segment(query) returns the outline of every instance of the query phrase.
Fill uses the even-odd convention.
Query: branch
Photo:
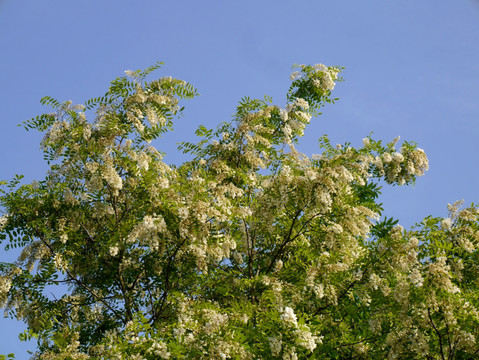
[[[132,312],[131,311],[131,307],[130,300],[127,293],[127,289],[122,275],[120,271],[120,267],[117,267],[117,271],[120,288],[124,301],[125,305],[125,309],[127,317],[127,320],[131,320],[133,316]]]
[[[284,248],[287,244],[293,241],[300,236],[307,232],[308,231],[304,230],[306,227],[312,220],[321,215],[321,213],[320,212],[313,215],[307,220],[303,223],[302,227],[301,227],[296,235],[291,238],[291,236],[295,221],[297,220],[299,215],[300,215],[304,208],[298,210],[294,217],[285,242],[283,243],[278,251],[273,258],[270,264],[270,265],[266,271],[267,274],[271,271],[274,265],[276,260],[280,253]]]
[[[64,270],[73,281],[86,290],[95,298],[106,306],[109,310],[113,312],[117,318],[121,319],[124,322],[126,322],[123,316],[114,309],[105,301],[103,297],[102,297],[97,294],[80,280],[75,277],[68,269],[69,268],[65,267]],[[46,241],[38,230],[36,230],[36,234],[45,246],[49,249],[52,254],[53,255],[57,254],[55,252],[50,245]]]
[[[442,343],[442,337],[439,331],[435,325],[433,320],[432,319],[429,307],[428,310],[428,315],[431,325],[432,323],[433,328],[437,334],[439,339],[440,351],[441,356],[442,360],[445,360]]]
[[[276,260],[287,244],[295,239],[298,236],[296,236],[292,239],[291,240],[291,235],[296,221],[303,210],[304,209],[299,209],[294,216],[290,227],[287,235],[285,239],[281,245],[280,246],[278,250],[274,255],[269,266],[266,271],[266,273],[269,273],[272,269],[275,264]]]
[[[373,340],[377,337],[371,337],[369,338],[352,343],[344,344],[337,345],[337,347],[344,347],[356,345],[361,343],[364,342],[372,340]]]
[[[448,340],[449,356],[448,358],[451,358],[453,355],[453,351],[451,343],[450,333],[448,324],[446,318],[442,315],[446,328],[447,340]]]
[[[349,284],[343,292],[339,295],[337,299],[338,301],[342,299],[351,289],[351,288],[359,282],[358,280],[355,280]],[[312,315],[313,316],[315,316],[319,314],[322,310],[326,309],[335,303],[333,302],[332,302],[318,308]]]
[[[188,238],[185,238],[176,248],[173,253],[169,258],[165,275],[165,289],[159,301],[161,301],[161,305],[159,307],[158,311],[154,311],[153,310],[154,314],[151,319],[151,325],[154,325],[159,318],[164,309],[166,305],[166,301],[170,288],[170,273],[172,269],[172,264],[177,254],[180,249],[184,244]]]
[[[248,267],[249,277],[252,278],[253,276],[253,268],[252,270],[253,262],[253,253],[252,246],[253,248],[252,242],[250,245],[250,239],[249,235],[246,221],[243,218],[243,224],[245,229],[247,246],[248,256]]]

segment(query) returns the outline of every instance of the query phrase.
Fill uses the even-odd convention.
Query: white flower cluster
[[[131,70],[125,70],[124,72],[128,77],[135,78],[135,72]]]
[[[429,167],[427,156],[423,150],[418,148],[412,151],[401,148],[399,152],[386,152],[380,156],[376,156],[372,162],[376,167],[378,169],[381,176],[385,176],[387,181],[391,183],[395,182],[401,185],[405,184],[407,181],[411,181],[416,176],[422,176]]]
[[[209,245],[206,252],[213,261],[220,261],[223,259],[230,257],[232,249],[233,250],[233,258],[238,261],[239,265],[241,260],[240,257],[242,256],[238,252],[234,252],[236,248],[237,243],[234,239],[227,235],[221,234],[214,234],[212,237],[215,241]]]
[[[165,117],[160,115],[150,106],[149,105],[146,109],[146,113],[147,119],[149,122],[151,126],[155,126],[159,125],[160,126],[164,126],[166,123],[166,119]]]
[[[417,268],[413,268],[409,274],[408,276],[412,284],[418,287],[422,287],[423,285],[424,280],[421,273]]]
[[[313,84],[318,88],[322,89],[324,91],[332,91],[335,86],[335,81],[338,77],[339,69],[329,68],[322,64],[315,64],[314,67],[318,76],[313,80]]]
[[[61,255],[62,254],[56,253],[54,256],[54,262],[55,268],[63,272],[66,269],[67,265],[67,264]]]
[[[0,217],[0,231],[3,231],[5,228],[8,222],[8,220],[9,216],[6,214]]]
[[[450,230],[452,226],[452,220],[450,218],[446,218],[441,221],[441,229],[446,230]]]
[[[129,142],[125,142],[125,149],[127,153],[132,160],[137,163],[138,169],[148,170],[150,166],[150,162],[152,162],[152,159],[148,153],[144,151],[138,152],[130,148],[131,147],[131,143]],[[137,175],[139,174],[137,171]]]
[[[296,106],[302,108],[302,109],[307,111],[309,108],[309,103],[304,99],[300,98],[296,98],[294,103],[293,106],[294,107]]]
[[[239,265],[240,265],[244,262],[243,257],[241,253],[237,251],[232,251],[232,253],[231,254],[235,262]]]
[[[152,346],[148,349],[148,353],[158,356],[162,359],[169,359],[171,355],[167,350],[167,348],[166,344],[160,341],[158,341],[154,340]]]
[[[102,173],[103,179],[112,187],[114,197],[119,195],[119,190],[121,190],[123,186],[123,180],[118,174],[115,169],[111,164],[107,164],[102,170]]]
[[[112,257],[114,257],[119,253],[119,249],[118,246],[114,246],[109,248],[109,252]]]
[[[298,358],[295,347],[289,347],[285,349],[282,359],[285,360],[298,360]]]
[[[458,345],[457,345],[459,349],[465,349],[470,352],[477,351],[475,348],[476,343],[476,339],[474,335],[465,331],[461,330],[459,333],[458,339],[457,341]]]
[[[86,142],[87,141],[90,139],[92,132],[92,128],[91,124],[85,123],[83,129],[83,138]],[[84,114],[83,112],[82,114]]]
[[[50,142],[54,143],[64,136],[68,131],[70,128],[70,124],[66,121],[55,121],[52,126],[49,130],[46,135],[46,139]]]
[[[164,219],[161,215],[153,214],[153,216],[147,215],[142,219],[142,221],[135,226],[128,236],[127,241],[128,243],[132,243],[139,240],[143,244],[146,240],[146,244],[150,246],[151,249],[156,251],[160,250],[160,246],[161,242],[160,235],[167,233],[167,226]]]
[[[304,325],[301,329],[295,330],[296,339],[296,343],[311,352],[317,347],[317,343],[321,343],[321,337],[313,336],[308,327]]]
[[[462,236],[457,238],[457,242],[463,249],[469,253],[473,253],[475,251],[476,247],[473,242],[466,237],[462,237]]]
[[[209,309],[204,309],[202,313],[204,318],[208,320],[207,321],[204,325],[203,330],[206,334],[211,334],[217,331],[224,326],[225,326],[228,321],[228,315],[226,314],[222,314],[215,310]]]
[[[143,117],[142,113],[139,111],[135,112],[131,111],[127,111],[126,116],[127,114],[127,119],[133,124],[139,133],[143,133],[144,131],[144,126],[141,120]]]
[[[171,95],[165,95],[150,91],[146,91],[139,86],[138,85],[136,93],[126,99],[130,109],[126,112],[127,118],[135,127],[139,133],[144,132],[145,126],[143,120],[145,116],[151,127],[158,126],[164,126],[166,123],[166,112],[176,113],[179,108],[177,98]],[[161,88],[161,84],[167,82],[171,82],[173,79],[166,77],[153,82],[152,85],[156,85]]]
[[[448,292],[454,294],[460,292],[460,289],[456,285],[452,283],[451,269],[447,262],[447,257],[443,256],[439,256],[435,262],[429,263],[427,269],[428,273],[428,277],[438,286]]]
[[[408,155],[408,162],[407,167],[409,172],[417,176],[422,176],[429,168],[429,163],[426,155],[423,149],[418,148],[409,154]]]
[[[304,99],[300,98],[296,98],[294,102],[287,105],[285,109],[279,109],[280,117],[283,123],[282,126],[282,131],[285,136],[286,143],[290,144],[292,135],[297,135],[302,136],[304,132],[305,127],[310,121],[312,116],[309,110],[309,103]]]
[[[268,339],[271,352],[273,356],[279,356],[281,352],[282,348],[282,341],[281,336],[277,337],[273,336],[275,337],[269,337]]]
[[[313,85],[317,88],[321,89],[323,91],[330,91],[334,89],[335,85],[335,81],[337,80],[340,70],[336,68],[329,68],[323,64],[316,64],[313,66],[314,72],[311,77],[313,78]],[[295,71],[290,75],[290,79],[293,81],[302,77],[302,72]],[[306,65],[301,65],[300,68],[304,69]]]
[[[293,309],[289,307],[285,307],[283,310],[282,314],[280,316],[281,319],[287,324],[294,327],[297,327],[297,319],[296,314],[295,314]]]
[[[7,295],[12,285],[12,282],[10,277],[0,275],[0,307],[4,307],[7,299]]]

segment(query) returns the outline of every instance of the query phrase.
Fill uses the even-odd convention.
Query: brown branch
[[[176,248],[173,253],[169,258],[165,275],[165,288],[161,297],[158,301],[161,301],[158,311],[153,311],[154,313],[150,320],[153,326],[159,318],[161,314],[166,306],[166,302],[168,295],[170,288],[171,290],[170,281],[170,273],[172,269],[172,264],[177,254],[180,249],[184,244],[188,238],[185,238]]]
[[[457,346],[459,342],[459,338],[457,338],[453,345],[449,358],[452,359],[453,359],[453,356],[456,351]]]
[[[429,307],[427,311],[428,312],[428,316],[431,324],[433,328],[437,334],[439,339],[440,351],[441,356],[442,360],[445,360],[443,348],[442,341],[442,337],[433,320],[432,319]]]
[[[452,358],[453,354],[453,351],[451,343],[450,333],[448,324],[446,318],[442,315],[446,328],[447,339],[448,341],[449,354],[448,358]]]
[[[133,314],[132,314],[130,301],[129,297],[127,293],[127,288],[125,284],[124,280],[119,267],[117,267],[117,271],[120,288],[125,305],[125,309],[127,317],[126,320],[130,320],[133,318]]]
[[[288,233],[283,242],[280,246],[278,250],[274,255],[271,261],[269,266],[266,271],[266,273],[269,273],[272,269],[275,264],[276,260],[280,255],[280,254],[288,243],[292,241],[291,236],[295,223],[299,216],[303,210],[304,209],[299,209],[294,216],[289,229]],[[297,237],[295,235],[295,237],[293,239]]]
[[[342,299],[352,288],[352,287],[358,283],[360,282],[356,280],[354,280],[354,281],[350,283],[338,297],[337,299],[338,301]],[[318,308],[312,315],[313,316],[314,316],[318,315],[321,311],[326,309],[335,303],[333,302],[331,302],[327,304]]]
[[[91,289],[80,280],[75,277],[68,269],[66,266],[64,269],[72,281],[73,281],[86,290],[95,298],[102,303],[111,311],[115,314],[115,316],[125,322],[125,320],[121,314],[119,313],[108,304],[103,297],[99,296],[96,292]],[[35,228],[35,234],[40,240],[50,251],[54,256],[56,253],[48,242],[44,238],[39,230]]]
[[[248,258],[248,269],[249,277],[252,278],[253,276],[253,268],[252,270],[253,264],[253,257],[252,242],[251,244],[249,235],[246,221],[243,218],[243,224],[245,229],[247,246]]]

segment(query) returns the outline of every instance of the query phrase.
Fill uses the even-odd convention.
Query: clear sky
[[[201,123],[211,128],[222,121],[229,121],[239,99],[244,96],[261,97],[266,94],[273,96],[276,104],[284,105],[291,67],[294,63],[338,65],[347,67],[343,74],[346,81],[337,86],[334,93],[341,101],[323,108],[323,115],[313,120],[299,149],[308,154],[318,152],[317,138],[326,133],[334,143],[350,142],[359,147],[363,138],[372,132],[374,138],[389,141],[398,135],[403,139],[417,141],[430,158],[430,170],[414,187],[385,189],[381,199],[386,209],[385,214],[399,219],[404,226],[410,226],[428,215],[447,216],[447,204],[463,198],[466,203],[479,202],[478,178],[479,170],[479,0],[387,0],[294,0],[191,1],[125,0],[0,0],[0,179],[10,179],[16,174],[25,174],[25,182],[43,178],[46,170],[39,147],[41,134],[26,132],[16,124],[49,110],[40,106],[39,99],[46,95],[79,103],[90,97],[103,95],[112,79],[123,75],[123,70],[144,68],[160,60],[166,63],[158,76],[173,76],[193,83],[202,95],[186,103],[185,116],[178,122],[174,132],[158,142],[160,150],[167,150],[169,162],[179,162],[182,158],[175,153],[175,142],[192,139],[193,130]],[[23,328],[21,324],[0,317],[0,353],[15,352],[18,359],[27,359],[26,349],[34,349],[34,344],[19,343],[17,335]],[[13,255],[0,253],[0,261],[11,260]]]

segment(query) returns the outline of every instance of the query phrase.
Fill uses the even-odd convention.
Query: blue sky
[[[294,63],[338,65],[347,67],[343,74],[346,81],[336,86],[335,95],[341,99],[336,104],[325,107],[322,115],[311,122],[300,148],[306,154],[318,152],[317,138],[327,133],[334,144],[349,141],[356,146],[372,131],[374,138],[389,141],[398,135],[404,140],[415,140],[430,158],[430,171],[412,187],[385,188],[382,198],[386,215],[397,217],[402,225],[409,226],[429,215],[446,216],[446,205],[462,198],[466,203],[479,202],[478,178],[479,172],[479,0],[438,0],[432,1],[392,0],[369,0],[223,1],[84,0],[80,1],[43,0],[0,0],[0,179],[10,179],[16,174],[24,174],[26,181],[43,178],[46,170],[39,147],[41,134],[26,132],[16,124],[50,109],[41,107],[39,100],[46,95],[79,103],[105,92],[110,81],[128,69],[142,69],[160,60],[166,63],[157,76],[169,75],[192,82],[202,95],[186,103],[185,116],[177,123],[175,131],[159,141],[159,150],[166,150],[169,162],[179,162],[182,158],[175,153],[175,143],[190,139],[199,123],[213,128],[218,122],[230,120],[239,99],[244,96],[261,97],[266,94],[273,96],[276,104],[284,105],[291,67]],[[34,344],[20,343],[16,335],[23,329],[22,325],[0,317],[0,353],[15,352],[18,359],[27,358],[26,349],[34,349]],[[0,261],[11,260],[13,255],[0,254]]]

